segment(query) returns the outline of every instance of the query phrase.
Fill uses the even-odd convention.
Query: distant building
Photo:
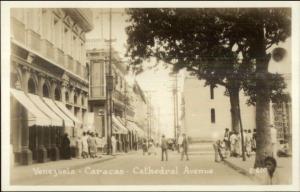
[[[184,121],[183,132],[186,132],[193,142],[204,141],[213,141],[217,139],[222,139],[224,132],[225,128],[231,129],[231,121],[230,104],[229,97],[224,95],[225,89],[224,87],[220,86],[213,88],[209,86],[204,87],[204,81],[192,76],[186,76],[184,80],[183,91],[183,117],[180,118]],[[242,118],[243,128],[253,130],[255,127],[255,108],[250,106],[246,106],[246,98],[240,92],[240,102]]]
[[[92,13],[90,9],[70,9],[64,8],[60,9],[30,8],[11,8],[11,93],[12,97],[11,104],[11,142],[16,163],[27,164],[34,162],[44,162],[49,159],[54,160],[58,160],[61,153],[61,138],[64,133],[68,134],[71,140],[71,144],[74,148],[75,144],[75,140],[82,130],[84,117],[88,106],[88,77],[86,65],[85,41],[85,34],[93,28],[92,19]],[[76,156],[75,148],[71,155]]]

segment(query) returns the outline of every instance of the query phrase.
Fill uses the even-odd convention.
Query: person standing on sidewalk
[[[185,154],[186,157],[186,160],[189,160],[188,153],[188,147],[189,143],[188,145],[188,140],[185,134],[182,134],[183,138],[181,146],[182,147],[181,160],[183,160]]]
[[[251,151],[252,139],[251,132],[250,128],[247,132],[245,139],[245,148],[246,154],[249,158],[251,155]]]
[[[71,159],[71,151],[70,144],[70,140],[67,133],[65,133],[62,140],[62,158],[65,159]]]
[[[168,155],[167,151],[168,149],[168,145],[167,141],[164,134],[163,136],[162,134],[161,144],[161,148],[162,154],[161,161],[164,161],[164,154],[166,157],[166,161],[168,161]]]
[[[116,151],[117,143],[117,141],[114,135],[112,135],[111,139],[111,143],[112,147],[111,145],[112,149],[112,155],[115,155]]]
[[[178,152],[181,153],[182,153],[183,148],[182,150],[183,135],[181,133],[180,136],[178,138]]]
[[[82,156],[82,140],[80,136],[78,136],[76,142],[76,147],[78,151],[78,158],[80,159]]]
[[[89,153],[88,146],[87,137],[86,132],[83,132],[83,136],[81,140],[82,144],[82,156],[84,159],[88,158],[88,151]]]
[[[228,128],[225,129],[224,137],[223,141],[225,142],[225,147],[226,151],[230,151],[230,139],[229,141],[230,136],[229,133],[230,133]]]

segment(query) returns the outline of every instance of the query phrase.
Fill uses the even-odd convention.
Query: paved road
[[[88,165],[84,167],[73,169],[59,169],[59,171],[65,171],[63,175],[59,173],[56,177],[53,173],[51,175],[47,174],[36,175],[37,179],[24,180],[17,184],[26,185],[107,185],[215,185],[219,184],[226,185],[251,185],[255,183],[247,177],[242,175],[228,167],[222,163],[215,163],[212,154],[203,155],[195,155],[191,156],[189,161],[180,161],[179,156],[176,152],[171,152],[169,155],[169,161],[161,161],[159,155],[144,156],[140,153],[119,155],[114,159],[99,163]],[[42,171],[46,171],[44,167]]]

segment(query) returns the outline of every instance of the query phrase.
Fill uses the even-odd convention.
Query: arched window
[[[77,94],[74,94],[74,104],[77,104]]]
[[[65,95],[65,99],[68,104],[69,101],[69,94],[66,90]]]
[[[36,86],[33,79],[31,77],[28,81],[28,92],[34,94],[36,94]]]
[[[84,97],[86,97],[82,95],[81,100],[82,107],[84,104]]]
[[[215,123],[216,118],[215,115],[215,110],[213,107],[211,110],[211,123]]]
[[[43,97],[45,97],[49,98],[50,93],[49,95],[49,89],[47,85],[45,83],[43,86]]]
[[[55,96],[55,100],[61,101],[61,92],[59,88],[57,86],[55,89],[55,94],[54,92]]]

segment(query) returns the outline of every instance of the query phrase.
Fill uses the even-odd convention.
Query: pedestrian
[[[84,159],[88,158],[89,154],[88,145],[87,138],[88,140],[87,133],[85,132],[83,132],[83,136],[81,140],[82,144],[82,156]]]
[[[144,156],[147,152],[147,144],[146,139],[144,139],[142,145],[143,154]]]
[[[272,125],[268,126],[270,127],[271,140],[272,146],[272,154],[273,158],[275,158],[276,160],[277,156],[277,132],[276,128]]]
[[[155,145],[153,140],[152,138],[149,142],[148,155],[152,154],[156,155]]]
[[[243,146],[241,144],[241,134],[237,132],[235,133],[236,137],[235,150],[237,154],[237,157],[240,157],[242,153],[242,148]]]
[[[116,151],[117,143],[116,139],[114,135],[112,135],[111,140],[112,156],[113,155],[115,155]]]
[[[96,141],[97,150],[97,154],[100,153],[101,153],[102,140],[99,136],[97,132],[95,135]]]
[[[91,133],[89,130],[87,133],[87,137],[88,149],[88,153],[89,157],[91,157],[91,153],[90,149],[92,144],[91,141],[92,143],[91,138]]]
[[[266,173],[267,171],[265,178],[265,184],[268,185],[278,185],[280,184],[279,180],[279,176],[277,170],[276,172],[277,163],[275,158],[269,156],[265,158],[264,163],[264,164],[266,168]]]
[[[182,147],[183,137],[181,133],[178,138],[178,149],[179,153],[182,153]]]
[[[76,142],[76,147],[78,151],[78,158],[80,159],[82,156],[82,141],[80,136],[78,136]]]
[[[221,140],[217,140],[213,145],[215,153],[215,162],[220,162],[222,160],[223,162],[224,158],[221,151]]]
[[[164,161],[164,154],[166,158],[166,161],[168,161],[168,154],[167,149],[168,151],[168,145],[167,141],[165,137],[165,135],[162,135],[161,143],[161,147],[162,155],[161,161]]]
[[[182,148],[181,156],[181,160],[183,160],[184,156],[186,156],[186,160],[189,160],[188,153],[188,144],[189,146],[188,140],[185,134],[183,132],[182,136],[183,138],[181,146]]]
[[[236,157],[237,155],[236,147],[237,137],[235,133],[236,132],[232,132],[231,136],[230,137],[230,147],[231,151],[230,152],[230,156]]]
[[[229,137],[230,137],[229,133],[230,135],[229,128],[225,128],[224,139],[223,140],[225,143],[225,147],[226,151],[230,151],[230,144]]]
[[[90,157],[92,158],[96,158],[97,156],[96,157],[97,149],[97,141],[94,133],[92,132],[91,131],[90,138]]]
[[[65,159],[71,159],[71,151],[70,144],[70,140],[67,133],[65,133],[62,139],[62,158]]]
[[[252,143],[251,130],[249,129],[246,134],[245,141],[245,148],[246,154],[249,158],[251,155],[251,147]]]

